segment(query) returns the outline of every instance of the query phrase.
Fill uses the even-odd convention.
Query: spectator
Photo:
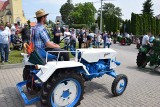
[[[7,22],[6,25],[5,30],[8,31],[9,35],[11,35],[11,32],[10,27],[11,27],[9,22]]]
[[[142,41],[142,46],[146,46],[150,44],[149,41],[149,39],[151,35],[151,33],[148,33],[148,35],[144,35]]]
[[[0,47],[1,59],[2,64],[3,63],[5,62],[3,61],[8,62],[9,48],[9,43],[10,33],[6,30],[5,29],[3,24],[0,24]]]
[[[100,33],[97,34],[96,43],[96,47],[99,48],[100,48],[100,45],[101,37]]]
[[[110,35],[111,38],[115,37],[114,36],[113,32],[111,32]]]
[[[84,34],[82,29],[81,29],[78,37],[79,44],[79,48],[80,50],[83,42],[83,36]]]
[[[71,34],[68,29],[67,27],[66,30],[64,33],[64,45],[67,46],[70,42],[70,38]],[[68,48],[65,49],[68,50]]]
[[[60,25],[59,27],[57,24],[56,29],[54,29],[53,33],[54,37],[53,42],[59,45],[60,43],[60,36],[62,36],[62,31],[61,33]]]
[[[16,33],[15,31],[15,36],[19,37],[17,36],[20,34],[20,30],[18,25],[19,24],[15,23]]]
[[[96,37],[97,37],[95,33],[93,39],[94,47],[96,47]]]
[[[16,32],[16,27],[15,29],[14,23],[11,28],[11,44],[12,42]]]
[[[11,26],[9,22],[6,22],[6,26],[5,29],[9,34],[10,38],[9,39],[9,52],[10,50],[11,38],[11,29],[10,31]]]
[[[106,43],[107,33],[105,33],[107,32],[103,33],[103,40],[104,44],[103,42],[104,47],[103,45],[104,49],[106,47]]]
[[[85,48],[89,47],[87,45],[87,35],[85,33],[83,37],[84,39],[83,40],[84,44],[84,48]]]
[[[111,38],[108,34],[108,36],[106,36],[106,44],[108,47],[109,48],[110,48],[111,42]]]
[[[25,24],[24,27],[21,32],[22,36],[22,39],[23,43],[29,43],[30,42],[30,38],[31,32],[30,34],[30,29],[29,29],[27,24]]]
[[[71,44],[71,46],[72,44],[75,49],[76,47],[76,34],[74,29],[72,29],[71,34],[71,42],[70,40]]]
[[[132,40],[132,44],[134,40],[134,35],[131,33],[130,35]]]
[[[87,34],[87,48],[90,47],[92,47],[92,37],[88,32]]]

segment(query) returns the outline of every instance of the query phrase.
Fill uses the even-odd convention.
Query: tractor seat
[[[46,59],[46,54],[47,56],[47,60],[50,61],[58,59],[56,58],[58,57],[49,53],[48,52],[48,56],[47,53],[44,49],[40,48],[36,48],[36,50],[39,54],[41,57],[41,58]]]

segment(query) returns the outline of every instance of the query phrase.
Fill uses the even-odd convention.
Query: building
[[[155,17],[159,19],[160,19],[160,14]]]
[[[30,22],[30,26],[33,27],[38,23],[35,22]]]
[[[17,24],[21,25],[27,22],[27,20],[24,15],[24,13],[22,7],[22,0],[8,0],[4,1],[0,0],[0,22],[4,23],[5,24],[6,22],[15,23],[19,23]]]
[[[62,17],[60,16],[56,16],[56,20],[55,21],[56,23],[59,22],[61,26],[62,25],[65,23],[62,21]]]

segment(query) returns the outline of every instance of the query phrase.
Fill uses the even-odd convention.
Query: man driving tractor
[[[60,46],[50,41],[51,38],[50,37],[49,33],[45,27],[44,25],[47,20],[47,17],[48,13],[44,13],[46,12],[42,9],[40,11],[39,9],[36,13],[36,17],[35,17],[37,20],[37,25],[32,29],[32,33],[31,38],[33,39],[31,39],[34,44],[34,48],[36,49],[37,48],[41,48],[45,50],[46,51],[65,51],[62,49],[60,49]],[[68,61],[69,59],[69,53],[63,52],[60,53],[60,57],[62,56],[65,61]],[[57,56],[58,53],[52,52],[50,53]]]

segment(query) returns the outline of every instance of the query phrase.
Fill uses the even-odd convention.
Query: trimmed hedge
[[[73,24],[68,26],[70,27],[68,28],[73,28],[78,29],[87,28],[89,27],[85,24]]]

